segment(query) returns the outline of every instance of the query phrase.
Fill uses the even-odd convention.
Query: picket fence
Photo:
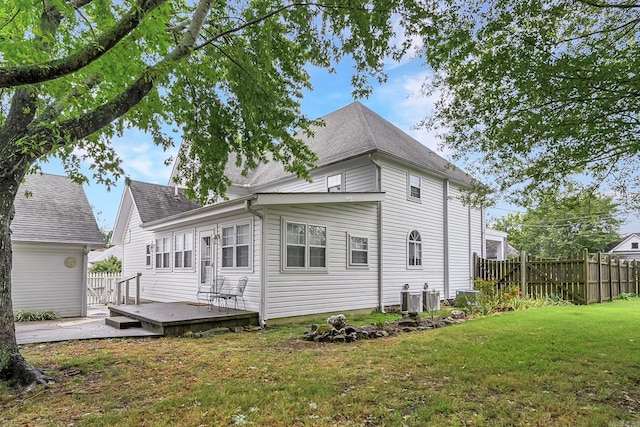
[[[120,273],[88,273],[87,280],[87,301],[88,305],[109,304],[117,304],[117,291],[118,281],[120,281],[122,276]]]

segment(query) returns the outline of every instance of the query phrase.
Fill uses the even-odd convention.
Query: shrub
[[[17,311],[14,315],[14,320],[17,322],[37,321],[50,320],[54,320],[60,317],[56,311],[52,310],[24,310],[22,311]]]
[[[96,262],[89,268],[88,273],[120,273],[122,266],[122,261],[112,255],[107,258],[101,261]]]

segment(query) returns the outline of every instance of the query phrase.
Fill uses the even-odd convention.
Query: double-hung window
[[[151,268],[152,266],[152,246],[151,244],[147,244],[145,248],[146,249],[145,258],[145,265],[147,268]]]
[[[251,229],[250,224],[242,224],[222,228],[222,267],[228,268],[239,267],[249,267],[251,235]]]
[[[348,253],[349,259],[349,266],[368,266],[368,238],[364,237],[359,237],[350,235],[348,236],[349,242],[349,249]]]
[[[174,236],[174,268],[193,268],[193,232],[188,232],[186,233],[176,233]]]
[[[408,184],[407,198],[410,200],[421,201],[421,177],[408,172],[407,184]]]
[[[284,239],[285,243],[284,254],[284,268],[289,269],[314,269],[319,268],[323,269],[327,267],[327,227],[324,226],[293,222],[285,222],[284,231]]]
[[[342,174],[335,174],[337,175],[328,176],[327,179],[327,191],[330,192],[341,192],[342,190]]]
[[[171,243],[169,237],[164,237],[156,239],[155,244],[155,258],[156,262],[155,265],[156,269],[170,269],[170,261]]]
[[[421,237],[419,231],[414,230],[409,233],[408,239],[408,267],[418,267],[422,266],[422,246]]]

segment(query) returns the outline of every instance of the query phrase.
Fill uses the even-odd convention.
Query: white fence
[[[87,280],[87,289],[88,305],[107,304],[117,304],[117,283],[122,277],[120,273],[88,273]]]

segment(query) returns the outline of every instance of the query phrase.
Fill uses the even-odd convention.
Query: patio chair
[[[248,276],[242,276],[238,281],[237,285],[221,291],[216,298],[223,299],[228,313],[229,307],[229,300],[234,299],[234,308],[238,310],[238,297],[242,300],[244,310],[246,311],[246,305],[243,296],[248,280]]]
[[[205,267],[204,281],[199,284],[196,297],[198,302],[200,303],[204,301],[209,305],[211,305],[211,301],[214,290],[213,274],[213,270],[211,266]]]

